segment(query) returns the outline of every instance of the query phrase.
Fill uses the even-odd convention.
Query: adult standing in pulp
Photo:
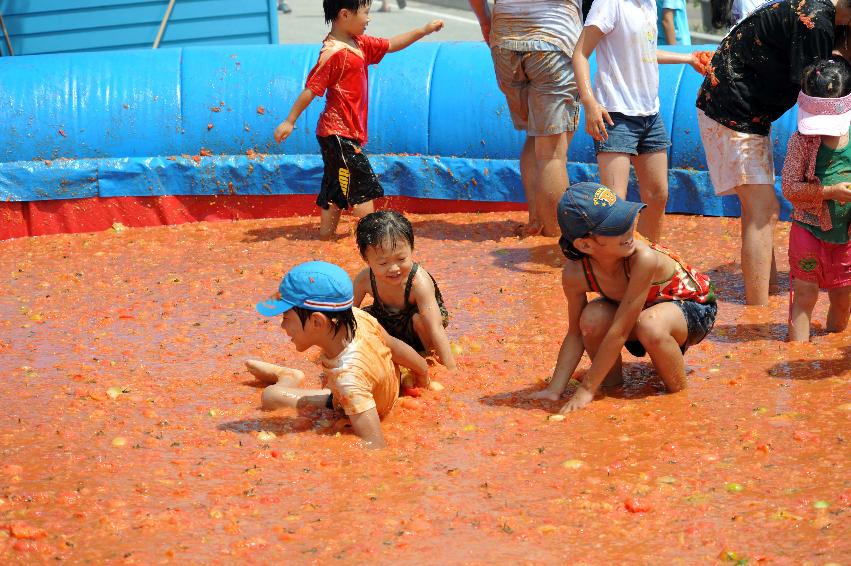
[[[529,207],[529,222],[522,230],[522,236],[542,233],[546,236],[556,236],[560,233],[555,211],[562,193],[569,184],[566,167],[568,147],[578,123],[579,111],[578,94],[572,61],[574,47],[582,29],[581,6],[579,0],[496,0],[492,14],[486,0],[468,0],[478,19],[484,39],[490,47],[499,87],[506,97],[514,128],[525,131],[527,136],[520,156],[521,178]]]
[[[851,19],[851,0],[780,0],[763,5],[737,25],[724,39],[713,57],[697,97],[698,121],[712,183],[717,195],[737,195],[742,203],[742,241],[741,252],[746,304],[763,305],[768,303],[770,287],[776,282],[773,242],[774,230],[779,215],[779,203],[774,189],[775,175],[770,130],[771,124],[795,104],[800,88],[802,72],[806,66],[830,55],[834,45],[834,25],[847,25]]]

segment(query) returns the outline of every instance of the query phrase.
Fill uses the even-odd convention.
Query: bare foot
[[[554,392],[548,389],[544,389],[530,393],[527,397],[528,399],[556,401],[560,399],[561,395]]]
[[[302,381],[305,377],[304,373],[299,370],[265,362],[251,359],[245,361],[245,365],[251,374],[261,381],[272,384],[279,383],[283,385],[292,386],[296,385]]]
[[[390,6],[388,5],[384,5],[377,11],[382,12],[390,12],[391,10]]]
[[[560,411],[561,414],[565,414],[582,408],[589,404],[594,399],[594,394],[580,385],[577,388],[570,400],[564,405]]]
[[[541,234],[543,229],[543,225],[539,223],[535,222],[533,223],[531,222],[526,224],[518,226],[515,230],[515,235],[522,239],[528,237],[535,236]]]

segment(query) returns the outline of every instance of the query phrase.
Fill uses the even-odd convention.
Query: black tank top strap
[[[383,309],[383,304],[381,304],[381,301],[377,291],[377,285],[375,277],[373,272],[370,267],[369,271],[371,287],[371,291],[373,298],[373,302],[378,305],[380,305]]]
[[[419,265],[415,262],[413,264],[406,283],[404,294],[404,302],[406,309],[409,304],[409,300],[410,294],[412,287],[414,278],[418,270]]]

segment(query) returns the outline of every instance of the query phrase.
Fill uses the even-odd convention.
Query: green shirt
[[[830,149],[822,143],[817,154],[815,170],[815,175],[820,179],[823,186],[828,186],[843,182],[851,182],[851,140],[843,148],[835,149]],[[827,205],[833,228],[827,232],[818,227],[802,223],[798,223],[816,237],[826,242],[837,244],[843,244],[849,241],[848,231],[851,220],[851,203],[841,203],[834,200],[828,200]]]

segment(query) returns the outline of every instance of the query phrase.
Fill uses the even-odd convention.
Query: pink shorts
[[[789,251],[790,275],[791,279],[798,279],[817,283],[820,289],[829,290],[844,287],[851,285],[851,242],[843,244],[834,244],[820,240],[811,233],[797,224],[793,222],[789,237]]]

